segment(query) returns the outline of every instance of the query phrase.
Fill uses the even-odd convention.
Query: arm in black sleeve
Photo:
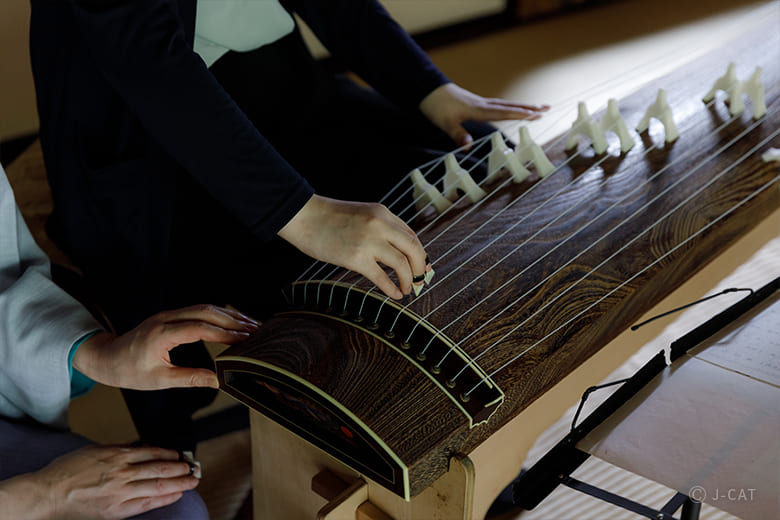
[[[300,0],[283,0],[283,4],[298,13],[332,54],[386,97],[400,106],[416,108],[425,96],[437,87],[449,81],[424,52],[376,0],[330,0],[322,1]]]
[[[262,240],[268,240],[291,219],[312,195],[313,189],[275,150],[221,87],[186,41],[182,23],[175,0],[122,0],[110,2],[68,0],[81,34],[102,73],[136,115],[153,138],[219,201]]]

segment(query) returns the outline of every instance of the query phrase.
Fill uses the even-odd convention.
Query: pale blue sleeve
[[[52,281],[48,258],[34,241],[15,203],[13,193],[4,172],[0,166],[0,415],[15,418],[28,416],[42,423],[64,426],[71,389],[68,360],[72,347],[89,332],[103,329],[85,308]]]

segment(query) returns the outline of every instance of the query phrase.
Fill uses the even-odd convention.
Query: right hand
[[[426,273],[426,255],[422,245],[414,232],[400,219],[381,204],[342,201],[314,195],[277,234],[306,254],[316,259],[341,266],[364,275],[388,296],[397,299],[411,292],[412,277]],[[379,264],[384,264],[394,270],[400,283],[400,289],[388,276]]]
[[[176,451],[150,447],[132,447],[91,445],[66,454],[56,459],[44,468],[30,475],[40,486],[44,500],[48,500],[52,518],[85,520],[92,519],[106,520],[126,518],[174,503],[181,497],[183,492],[195,488],[200,481],[189,474],[190,470],[187,462],[178,462],[179,456]]]

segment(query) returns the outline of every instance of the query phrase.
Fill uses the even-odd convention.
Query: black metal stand
[[[535,507],[561,484],[653,520],[672,520],[674,513],[682,507],[680,520],[698,520],[700,511],[700,503],[678,492],[661,510],[656,510],[573,478],[571,474],[591,456],[576,448],[576,444],[629,400],[666,367],[664,352],[660,351],[632,377],[622,381],[622,385],[603,403],[578,425],[574,421],[570,433],[551,449],[533,466],[522,474],[513,484],[513,497],[515,504],[529,511]],[[780,289],[780,277],[738,302],[678,339],[671,344],[671,362],[677,360],[689,350],[716,333],[743,314]],[[609,385],[588,388],[583,395],[583,401],[594,389]]]
[[[680,520],[698,520],[699,514],[700,503],[692,501],[689,497],[680,493],[675,494],[659,511],[644,505],[608,491],[588,484],[572,477],[566,477],[560,483],[570,488],[622,508],[636,514],[652,520],[674,520],[674,514],[682,504],[683,509]],[[686,506],[694,503],[696,507],[695,512],[691,511],[694,516],[686,516]]]
[[[683,505],[681,515],[681,520],[696,520],[699,518],[701,506],[701,503],[693,500],[691,498],[687,498],[687,499]]]

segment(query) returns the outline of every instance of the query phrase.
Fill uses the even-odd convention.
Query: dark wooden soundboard
[[[609,134],[608,156],[594,154],[587,141],[579,143],[579,154],[562,150],[566,139],[554,139],[544,149],[555,166],[569,162],[541,181],[537,177],[498,189],[500,181],[486,188],[490,197],[476,207],[462,200],[419,235],[424,245],[444,231],[427,249],[437,273],[433,285],[408,305],[387,301],[358,276],[295,286],[290,309],[281,312],[247,341],[228,350],[216,360],[221,388],[402,497],[416,496],[446,471],[450,457],[476,447],[780,205],[780,162],[763,162],[760,155],[780,140],[770,137],[780,126],[780,35],[775,20],[768,20],[762,27],[618,101],[629,128],[635,127],[661,87],[665,89],[681,136],[674,143],[664,143],[662,127],[652,122],[649,133],[633,134],[636,146],[622,155],[615,135]],[[731,61],[737,62],[739,79],[747,79],[757,65],[762,67],[768,111],[753,130],[736,139],[753,124],[751,102],[747,100],[744,114],[715,131],[731,117],[721,91],[709,108],[701,99]],[[495,294],[459,319],[460,315],[495,290]],[[705,188],[675,211],[676,206],[707,184]],[[491,246],[485,245],[512,227]],[[431,217],[416,224],[420,230]],[[520,245],[518,251],[496,263]]]

